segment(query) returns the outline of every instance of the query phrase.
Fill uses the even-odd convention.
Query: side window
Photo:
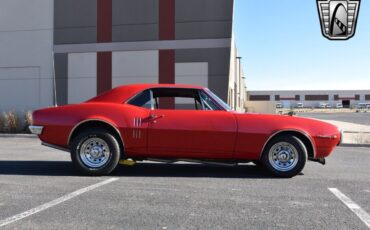
[[[171,88],[156,88],[152,89],[154,101],[154,108],[159,109],[192,110],[203,110],[203,106],[201,102],[199,94],[197,89],[193,89]]]
[[[144,91],[133,98],[127,103],[131,105],[132,105],[149,109],[151,109],[151,92],[150,90],[146,90]]]
[[[200,102],[197,98],[177,97],[175,99],[175,109],[178,110],[203,110],[203,108]]]
[[[210,97],[204,92],[203,91],[199,91],[200,93],[201,100],[204,106],[204,110],[221,110],[221,109],[214,100]]]

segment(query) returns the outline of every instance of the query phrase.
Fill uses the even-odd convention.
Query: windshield
[[[232,110],[230,106],[221,99],[218,96],[208,89],[205,89],[205,90],[213,99],[217,101],[218,104],[222,106],[225,110],[230,111]]]

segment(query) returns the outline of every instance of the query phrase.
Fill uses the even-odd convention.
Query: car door
[[[145,90],[131,99],[123,109],[125,114],[125,123],[128,125],[122,129],[123,136],[125,148],[125,155],[129,157],[145,157],[147,153],[147,129],[150,122],[148,119],[150,115],[151,107],[152,109],[151,100],[151,94],[150,90]],[[128,110],[126,106],[130,106]]]
[[[155,157],[188,158],[208,158],[213,159],[228,158],[232,158],[236,138],[237,126],[235,116],[230,112],[222,110],[218,111],[206,110],[187,110],[165,109],[153,109],[150,114],[150,121],[148,125],[148,155]]]

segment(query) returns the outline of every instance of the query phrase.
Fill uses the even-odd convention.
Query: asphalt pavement
[[[366,225],[366,215],[364,221],[350,209],[356,206],[347,205],[328,189],[335,188],[357,205],[365,214],[370,213],[370,148],[350,148],[340,147],[328,158],[325,166],[312,162],[308,162],[302,174],[291,179],[280,179],[272,177],[262,169],[252,164],[246,164],[235,167],[202,165],[189,163],[163,164],[150,162],[137,164],[131,167],[121,165],[110,177],[81,177],[72,167],[69,154],[41,146],[37,138],[0,138],[0,225],[5,229],[369,229]]]

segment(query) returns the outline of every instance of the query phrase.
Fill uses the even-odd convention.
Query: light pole
[[[241,87],[242,91],[243,91],[242,96],[243,94],[242,100],[243,98],[242,105],[244,107],[242,107],[244,111],[245,107],[245,102],[247,99],[246,91],[247,93],[246,87],[247,89],[246,84],[246,82],[244,74],[243,73],[242,79],[243,83]]]
[[[241,103],[241,91],[242,93],[241,86],[241,61],[242,57],[238,56],[236,58],[238,61],[238,80],[239,84],[238,89],[239,93],[237,94],[239,94],[239,98],[238,103],[240,107]]]

